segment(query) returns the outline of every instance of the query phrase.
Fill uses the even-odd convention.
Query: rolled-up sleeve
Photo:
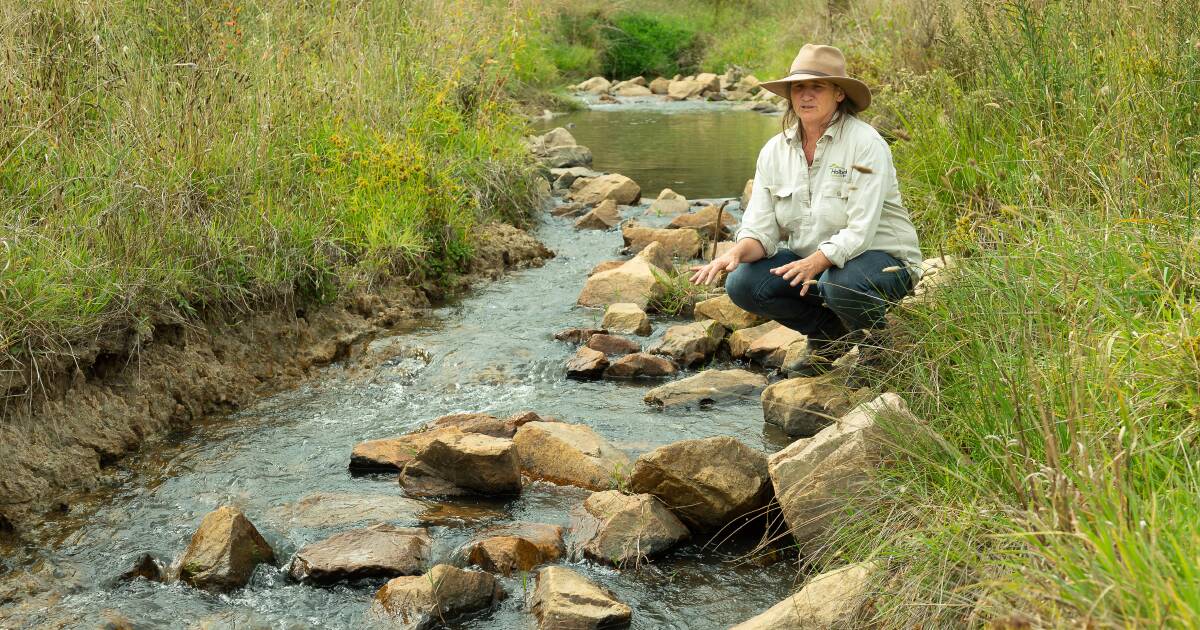
[[[774,199],[765,185],[772,175],[770,161],[767,157],[769,146],[760,153],[756,166],[750,201],[744,210],[740,227],[734,241],[750,238],[757,240],[762,246],[768,259],[776,254],[780,237],[780,230],[775,218]]]
[[[818,245],[818,249],[836,266],[842,268],[846,262],[865,252],[874,239],[882,213],[889,182],[895,177],[890,150],[883,141],[865,143],[856,153],[854,164],[850,169],[846,204],[847,218],[846,226]]]

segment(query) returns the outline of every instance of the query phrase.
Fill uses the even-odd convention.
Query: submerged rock
[[[518,430],[514,439],[522,469],[529,476],[554,483],[572,485],[595,490],[606,490],[630,470],[630,461],[627,455],[595,432],[591,427],[579,424],[533,422],[525,425]]]
[[[274,553],[270,546],[254,526],[239,509],[224,505],[205,516],[180,561],[180,580],[195,587],[211,591],[229,591],[246,585],[258,564],[274,562]]]
[[[555,561],[562,557],[564,552],[563,538],[563,527],[537,523],[517,523],[488,529],[481,533],[465,547],[464,554],[469,562],[491,572],[507,576],[518,571],[528,571],[539,565]]]
[[[621,174],[608,174],[589,179],[576,191],[572,186],[572,191],[568,196],[568,200],[580,202],[586,204],[598,204],[606,199],[610,199],[619,205],[635,205],[640,198],[641,188],[631,179]]]
[[[384,523],[340,533],[324,540],[307,545],[298,551],[289,568],[289,574],[295,580],[326,584],[342,581],[373,577],[390,577],[419,574],[424,571],[429,561],[432,540],[425,528],[402,528]]]
[[[547,630],[567,629],[572,630],[586,630],[625,627],[631,620],[632,608],[618,601],[612,593],[589,581],[577,573],[564,567],[553,566],[540,569],[537,575],[537,585],[530,603],[530,608],[538,620],[539,628]]]
[[[409,496],[451,496],[472,493],[494,496],[520,493],[521,481],[519,465],[513,440],[478,434],[468,434],[451,428],[452,433],[440,436],[429,443],[401,473],[399,482]]]
[[[722,295],[697,303],[693,310],[694,318],[698,320],[712,319],[716,321],[726,328],[735,331],[756,326],[764,322],[762,317],[746,311],[735,305],[727,295]]]
[[[669,358],[639,352],[624,356],[612,362],[603,374],[603,378],[610,379],[624,379],[642,377],[656,378],[670,376],[678,371],[677,367]]]
[[[776,382],[765,389],[761,397],[765,422],[777,426],[791,437],[810,437],[850,410],[859,399],[855,391],[843,385],[841,379],[827,375],[818,377],[799,377]]]
[[[809,579],[801,590],[780,602],[762,614],[735,626],[730,630],[821,630],[832,628],[853,627],[856,616],[868,599],[872,577],[878,570],[876,563],[866,562],[850,565],[826,572]]]
[[[605,353],[590,347],[585,346],[579,348],[576,353],[566,364],[566,373],[568,378],[580,380],[598,379],[609,364]],[[594,338],[598,335],[594,335],[588,339]]]
[[[689,535],[687,527],[657,499],[651,494],[627,495],[615,490],[594,493],[586,499],[583,506],[585,516],[576,527],[576,534],[585,538],[582,551],[589,557],[621,567],[631,563],[636,565],[646,558],[669,549]]]
[[[602,325],[606,329],[614,333],[633,334],[641,336],[646,336],[650,334],[652,327],[648,316],[642,308],[633,303],[617,303],[609,305],[605,312]]]
[[[743,370],[706,370],[695,375],[657,387],[647,392],[643,400],[648,405],[666,408],[686,405],[703,406],[729,399],[744,399],[750,397],[756,397],[767,384],[766,377]]]
[[[490,608],[506,597],[506,593],[492,575],[483,572],[464,570],[445,564],[438,564],[424,575],[393,578],[376,593],[372,611],[377,618],[407,629],[424,630],[441,626],[444,622],[465,614]]]
[[[316,493],[308,495],[293,503],[283,505],[269,511],[271,522],[281,529],[289,529],[296,526],[314,529],[374,521],[402,521],[416,519],[428,506],[423,502],[399,496],[395,492],[388,494],[333,493]]]
[[[621,230],[624,242],[631,252],[639,252],[647,247],[650,243],[659,242],[671,256],[677,256],[686,260],[694,258],[700,254],[702,242],[699,232],[691,229],[671,229],[646,227],[631,221],[625,224]]]
[[[600,334],[594,335],[587,342],[586,347],[599,351],[609,356],[621,356],[638,352],[642,349],[638,343],[624,337],[608,334]]]
[[[662,339],[648,349],[649,353],[669,356],[682,366],[686,367],[706,360],[717,350],[725,334],[725,328],[719,323],[710,319],[671,327],[666,330]]]
[[[121,574],[118,578],[119,581],[131,581],[139,578],[155,582],[165,582],[167,579],[167,569],[165,565],[152,555],[148,553],[142,553],[134,562],[131,567]]]

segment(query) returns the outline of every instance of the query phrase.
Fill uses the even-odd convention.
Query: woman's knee
[[[882,320],[887,308],[887,303],[870,287],[861,282],[861,278],[844,277],[848,274],[830,274],[821,282],[821,294],[826,306],[830,309],[851,328],[871,328],[877,326]]]
[[[757,292],[758,279],[757,274],[753,273],[749,264],[741,264],[727,276],[725,283],[726,292],[733,303],[744,310],[754,312],[759,299]]]

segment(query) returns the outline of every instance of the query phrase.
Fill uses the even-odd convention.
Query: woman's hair
[[[787,98],[787,109],[782,117],[781,122],[782,129],[785,131],[794,127],[799,138],[803,141],[804,130],[798,115],[794,110],[791,98]],[[837,121],[843,116],[856,116],[858,109],[857,105],[847,96],[838,104],[835,113],[831,120],[831,124]]]

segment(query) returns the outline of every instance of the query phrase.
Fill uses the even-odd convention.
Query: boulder
[[[731,370],[706,370],[695,375],[651,389],[644,397],[644,402],[649,405],[664,408],[683,406],[703,407],[728,399],[744,399],[757,396],[767,383],[766,377],[744,370],[735,369]]]
[[[573,87],[574,91],[586,92],[594,94],[603,94],[608,92],[612,88],[612,83],[603,77],[597,76],[580,83]]]
[[[659,498],[693,531],[709,531],[723,527],[735,519],[756,513],[767,504],[772,492],[765,454],[747,446],[732,437],[718,436],[702,439],[686,440],[660,447],[639,457],[635,463],[629,486],[633,492],[651,494]]]
[[[625,85],[615,90],[615,91],[618,96],[634,97],[647,96],[654,94],[648,87],[642,85]]]
[[[576,353],[566,364],[566,374],[568,378],[579,380],[588,380],[600,378],[604,370],[608,367],[609,363],[604,352],[592,348],[588,346],[583,346],[578,349]],[[589,343],[596,335],[589,338]]]
[[[537,523],[517,523],[488,529],[480,533],[465,546],[464,553],[467,561],[487,571],[508,576],[519,571],[528,571],[539,565],[555,561],[564,555],[563,536],[563,527]]]
[[[778,367],[782,366],[790,348],[796,343],[807,348],[807,337],[801,333],[781,325],[765,333],[753,341],[746,350],[746,358],[768,367]]]
[[[950,255],[926,259],[921,264],[921,275],[913,290],[912,294],[903,299],[902,303],[922,303],[930,299],[934,292],[940,287],[954,280],[957,264],[956,259]]]
[[[589,179],[601,176],[603,174],[583,166],[565,168],[551,168],[550,171],[553,182],[553,188],[556,190],[569,190],[576,180],[580,178],[587,178]]]
[[[759,325],[763,322],[763,318],[755,314],[745,311],[732,302],[728,295],[720,295],[720,296],[699,302],[695,305],[693,310],[695,319],[700,320],[714,320],[726,328],[734,331]]]
[[[588,179],[578,178],[575,183],[584,182],[577,191],[572,184],[572,191],[568,196],[568,200],[580,202],[586,204],[597,204],[606,199],[610,199],[620,205],[632,205],[637,203],[641,194],[641,188],[631,179],[621,174],[608,174]]]
[[[551,149],[569,146],[577,146],[578,144],[576,140],[568,130],[562,127],[558,127],[535,138],[531,144],[531,147],[535,153],[542,154]]]
[[[609,367],[603,372],[603,378],[610,379],[625,379],[641,377],[649,377],[653,378],[671,376],[677,372],[678,368],[671,360],[663,357],[640,352],[626,355],[610,363]]]
[[[248,583],[257,564],[274,562],[275,557],[272,549],[255,527],[239,509],[228,506],[222,506],[205,516],[192,538],[180,561],[179,580],[198,588],[211,591],[227,591],[242,587]]]
[[[588,278],[578,299],[578,303],[583,306],[605,306],[610,304],[626,302],[645,308],[651,300],[662,295],[664,290],[654,274],[663,275],[667,272],[651,262],[662,255],[661,245],[656,244],[648,247],[632,259],[615,268],[600,272]]]
[[[753,94],[761,91],[760,84],[761,82],[753,75],[746,75],[736,82],[733,87],[738,90]]]
[[[318,492],[304,496],[297,501],[276,507],[269,512],[271,524],[282,531],[298,527],[317,529],[330,528],[353,524],[383,521],[410,521],[428,508],[427,503],[400,496],[393,492],[385,494],[343,493]]]
[[[585,214],[589,211],[588,207],[583,204],[576,202],[570,202],[559,206],[551,210],[551,215],[556,217],[577,218]]]
[[[605,199],[590,211],[585,214],[576,221],[574,225],[575,229],[586,229],[605,230],[614,227],[620,223],[621,217],[617,208],[617,204],[612,199]]]
[[[733,358],[743,359],[748,358],[747,354],[752,344],[764,335],[781,327],[780,323],[773,321],[768,322],[753,327],[734,330],[728,338],[728,342],[730,353]]]
[[[531,477],[559,484],[573,485],[594,490],[607,490],[630,469],[630,461],[627,455],[586,425],[559,423],[543,423],[533,422],[525,425],[518,430],[514,439],[523,472]]]
[[[560,146],[548,149],[539,157],[539,161],[546,166],[552,168],[565,168],[586,166],[592,163],[593,157],[589,148],[577,145],[570,146]]]
[[[702,92],[718,92],[721,90],[720,77],[714,73],[701,73],[695,76],[695,82],[702,84]]]
[[[663,77],[659,77],[650,82],[649,87],[652,93],[656,95],[667,95],[671,81],[671,80]]]
[[[744,101],[749,100],[752,96],[750,93],[735,89],[731,89],[723,93],[727,101]]]
[[[669,188],[665,188],[659,194],[655,201],[651,203],[647,211],[648,213],[658,215],[675,215],[687,212],[690,205],[687,199]]]
[[[599,351],[608,356],[621,356],[638,352],[642,349],[638,343],[624,337],[606,334],[599,335],[593,335],[587,342],[586,347]]]
[[[611,332],[646,336],[650,334],[652,328],[649,318],[643,309],[634,303],[617,303],[609,305],[605,312],[602,322],[602,326]]]
[[[502,438],[512,438],[518,428],[527,422],[536,421],[549,421],[533,411],[521,411],[502,419],[483,413],[460,413],[445,415],[435,419],[426,425],[428,430],[433,430],[451,427],[456,428],[465,433],[477,433]]]
[[[352,473],[398,472],[414,459],[419,452],[435,439],[460,430],[454,427],[443,426],[429,430],[415,432],[404,436],[364,441],[356,445],[352,451],[349,467]]]
[[[856,617],[867,601],[870,594],[871,579],[879,568],[875,563],[865,562],[846,566],[810,578],[802,589],[761,614],[735,626],[730,630],[822,630],[830,628],[846,628],[855,626]]]
[[[669,356],[681,366],[686,367],[704,361],[716,351],[725,335],[725,328],[715,320],[708,319],[701,321],[669,327],[660,340],[648,349],[649,353]]]
[[[583,343],[594,334],[600,334],[610,332],[606,329],[584,328],[568,328],[555,333],[554,338],[559,341],[577,344]]]
[[[674,229],[646,227],[630,221],[623,226],[621,231],[624,243],[632,252],[639,252],[653,242],[658,242],[668,251],[671,256],[678,256],[684,259],[693,259],[700,253],[702,240],[698,231],[690,229]]]
[[[589,277],[598,273],[614,269],[623,265],[626,261],[622,259],[618,259],[616,260],[609,260],[598,263],[589,271],[588,275]]]
[[[765,422],[777,426],[790,437],[810,437],[839,417],[851,410],[860,397],[855,391],[845,386],[841,379],[826,375],[815,377],[797,377],[776,382],[765,389],[761,398]]]
[[[698,81],[692,80],[679,80],[671,82],[668,86],[667,97],[671,100],[683,100],[698,96],[703,92],[706,86]]]
[[[706,238],[712,239],[718,213],[720,213],[722,226],[720,236],[729,236],[730,228],[737,225],[737,219],[728,212],[720,211],[719,205],[707,204],[698,211],[677,215],[668,225],[668,229],[694,229],[698,231]]]
[[[372,613],[398,626],[414,630],[425,630],[443,626],[444,621],[467,613],[490,608],[507,596],[493,575],[484,572],[465,570],[439,563],[424,575],[399,577],[389,581],[377,592],[372,607]]]
[[[538,620],[539,629],[548,630],[595,630],[628,626],[632,616],[632,608],[618,601],[612,593],[596,585],[570,569],[558,566],[542,568],[537,575],[537,584],[530,603],[530,608]]]
[[[687,527],[654,496],[649,494],[627,495],[615,490],[593,493],[583,503],[584,514],[575,527],[575,536],[583,541],[582,551],[589,557],[621,567],[629,564],[638,565],[646,558],[669,549],[689,535]]]
[[[307,545],[297,552],[289,568],[289,575],[296,580],[323,584],[373,577],[393,577],[405,575],[417,575],[424,571],[429,561],[432,541],[427,530],[423,528],[404,528],[382,523],[366,528],[346,531],[321,541]]]
[[[513,440],[478,434],[468,434],[454,429],[452,433],[437,437],[421,450],[413,461],[406,465],[400,476],[400,484],[409,496],[433,496],[475,493],[491,496],[521,493],[520,468]]]

